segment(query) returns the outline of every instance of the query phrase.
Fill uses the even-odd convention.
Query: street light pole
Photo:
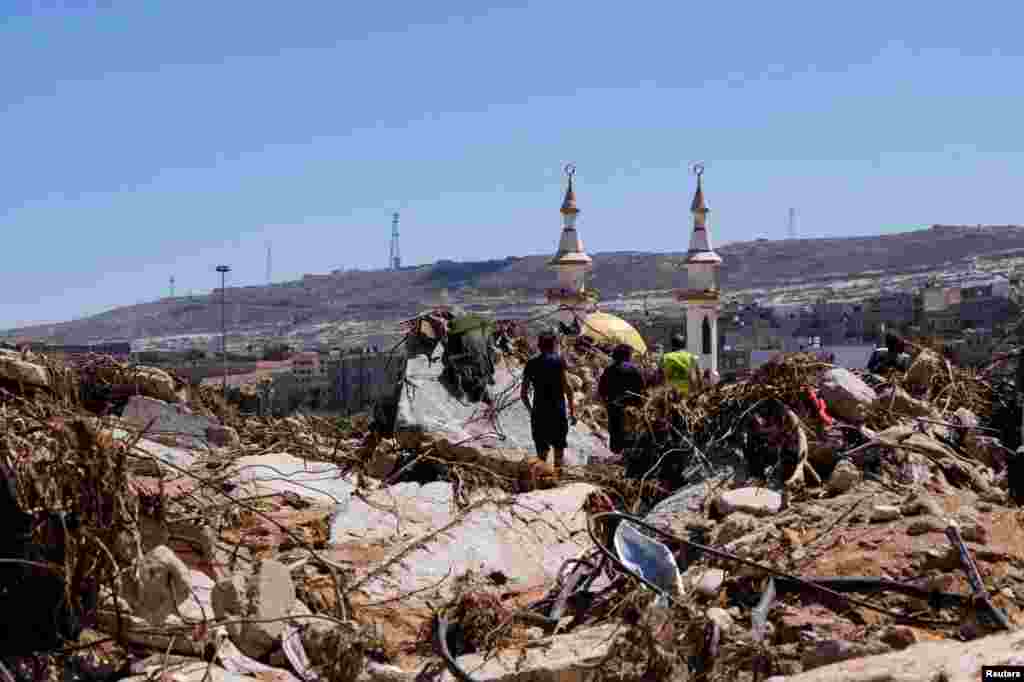
[[[222,339],[223,384],[223,396],[226,403],[227,399],[227,387],[228,365],[226,349],[226,322],[225,309],[226,297],[225,285],[226,274],[232,269],[226,265],[218,265],[215,270],[221,274],[221,317]]]

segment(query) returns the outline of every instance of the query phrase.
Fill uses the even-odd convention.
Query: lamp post
[[[226,275],[232,269],[226,265],[218,265],[215,270],[221,274],[221,314],[222,348],[223,376],[223,396],[226,403],[227,397],[227,382],[228,368],[226,348],[226,318],[225,314],[226,292],[225,285]]]

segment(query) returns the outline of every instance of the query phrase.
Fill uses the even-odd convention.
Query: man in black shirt
[[[628,345],[623,344],[616,347],[612,353],[613,363],[605,371],[599,381],[598,393],[605,402],[608,414],[609,448],[614,454],[621,454],[625,448],[627,437],[625,422],[625,407],[642,404],[642,395],[645,389],[645,384],[641,371],[630,362],[632,350]]]
[[[540,354],[528,361],[524,370],[521,387],[521,398],[531,416],[531,430],[538,457],[546,462],[549,449],[554,449],[554,465],[557,472],[563,465],[570,421],[576,423],[575,405],[572,390],[569,385],[566,364],[556,351],[557,339],[553,332],[541,333],[538,343]],[[530,398],[530,387],[533,391],[532,405]],[[568,416],[565,410],[568,402]]]

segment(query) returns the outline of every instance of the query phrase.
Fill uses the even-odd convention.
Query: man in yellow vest
[[[663,374],[667,383],[675,388],[685,396],[692,391],[699,391],[702,385],[702,381],[699,363],[699,359],[693,354],[686,351],[684,338],[678,334],[671,337],[671,352],[662,355],[661,366]]]

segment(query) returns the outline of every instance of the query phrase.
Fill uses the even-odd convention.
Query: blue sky
[[[0,327],[64,320],[165,296],[173,273],[180,293],[215,287],[217,262],[232,264],[231,284],[263,283],[267,240],[272,242],[275,281],[342,267],[381,267],[387,259],[391,212],[402,211],[402,253],[407,263],[552,252],[558,237],[563,162],[576,162],[581,233],[589,251],[686,249],[692,181],[687,163],[705,159],[707,195],[716,242],[785,236],[787,210],[796,207],[798,232],[806,237],[872,234],[943,223],[1020,223],[1023,159],[1021,3],[639,2],[260,2],[51,0],[37,3],[6,2],[0,18],[0,228],[7,256],[0,274]]]

